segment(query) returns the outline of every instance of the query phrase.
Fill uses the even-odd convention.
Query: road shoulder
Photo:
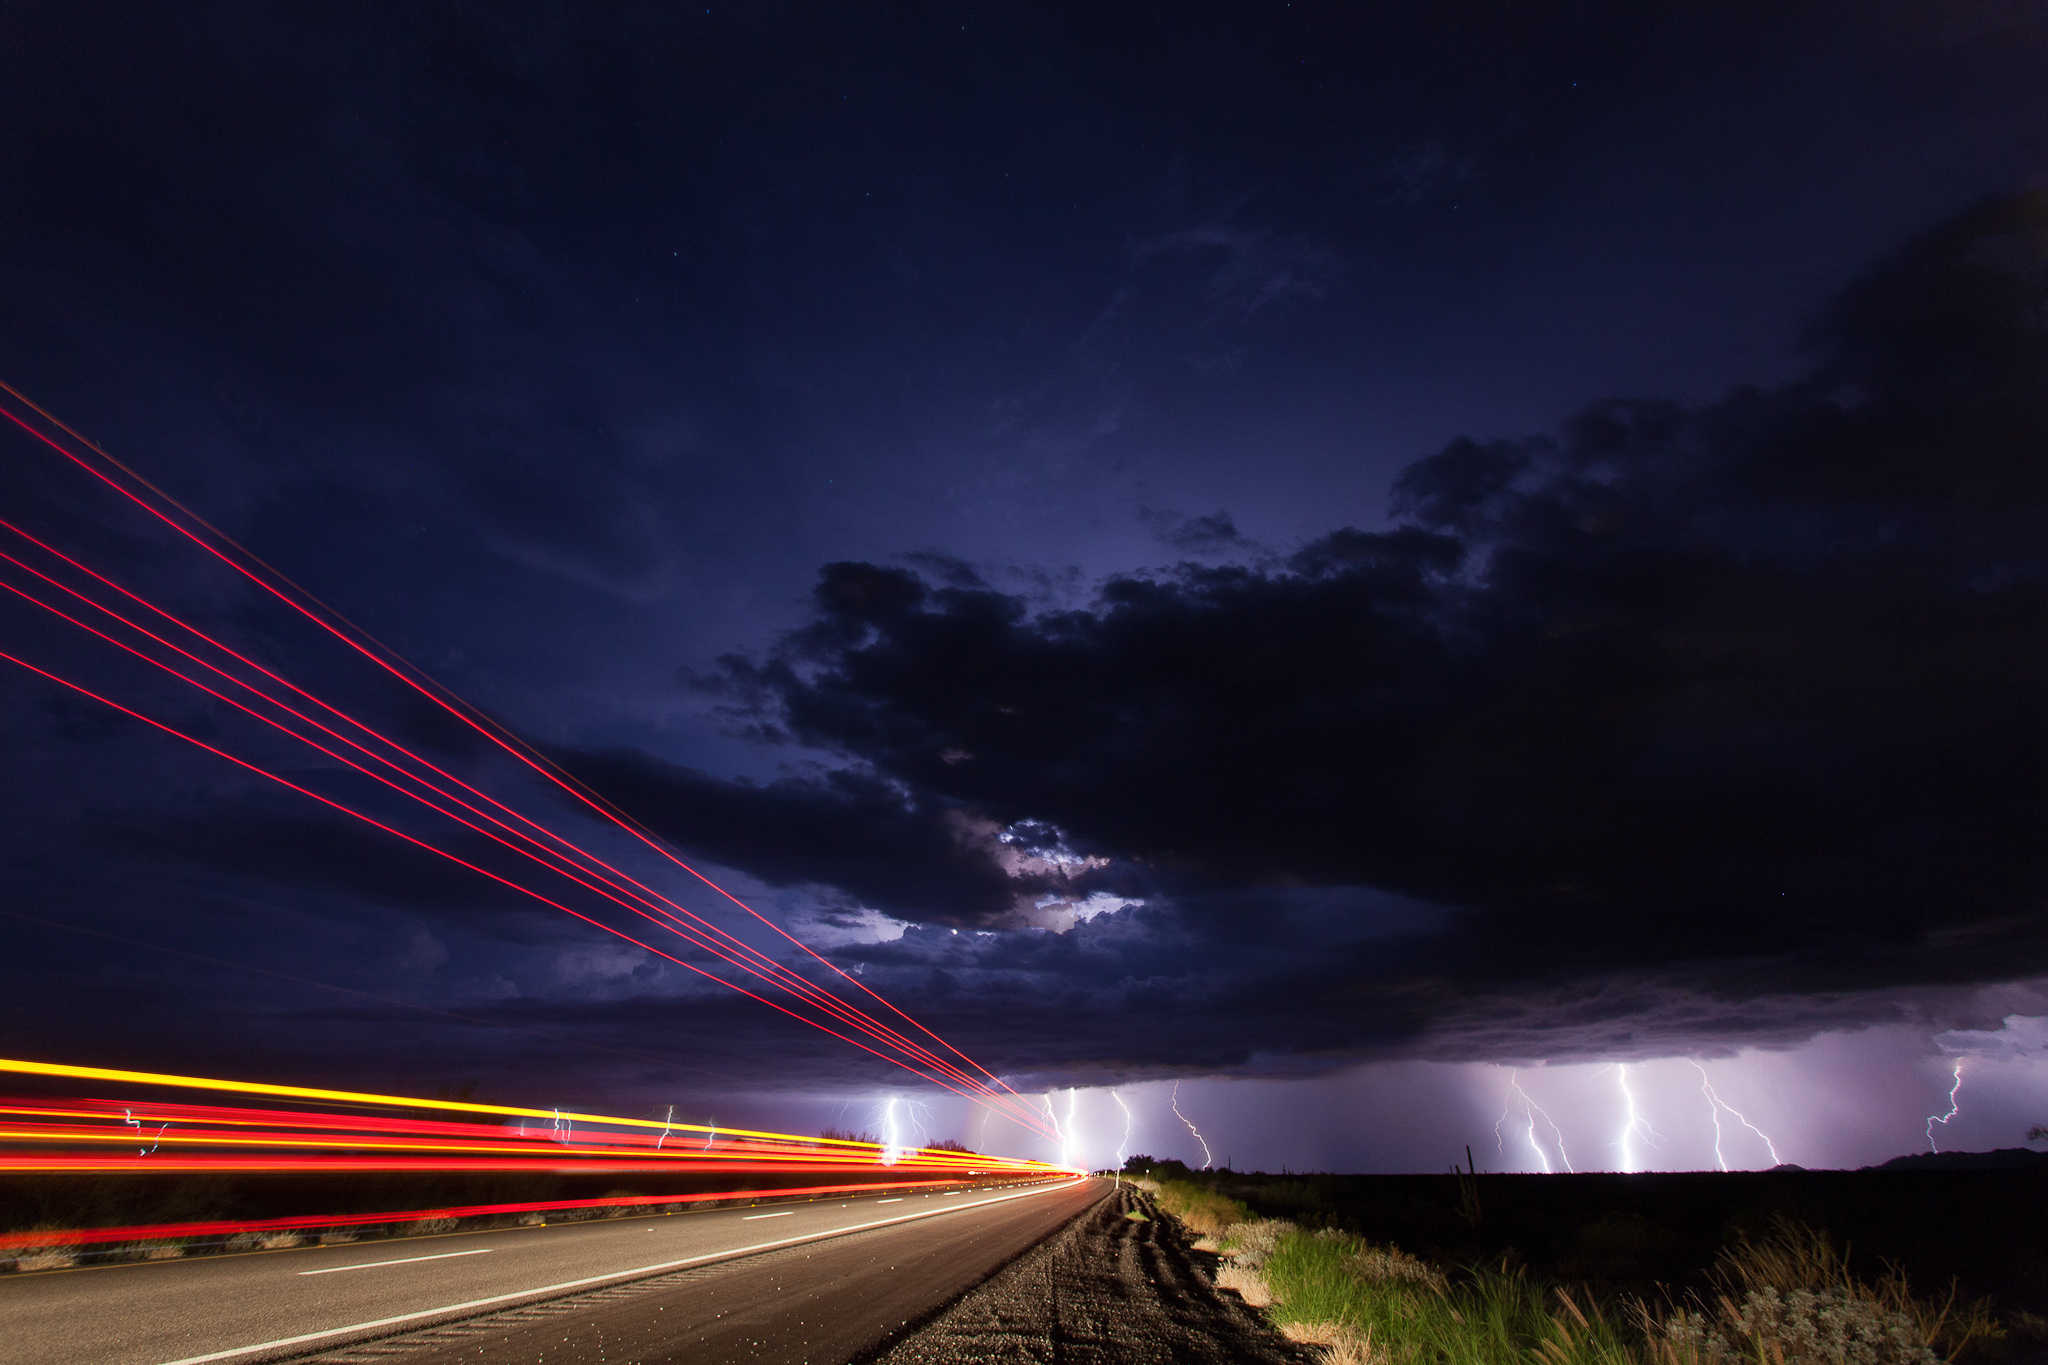
[[[1140,1194],[1127,1185],[947,1308],[926,1325],[860,1361],[858,1365],[952,1365],[963,1360],[1002,1365],[1308,1365],[1314,1357],[1288,1341],[1236,1297],[1213,1287],[1214,1257],[1193,1250],[1175,1222],[1158,1214]]]

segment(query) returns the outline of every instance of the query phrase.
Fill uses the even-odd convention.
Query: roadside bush
[[[263,1231],[246,1231],[234,1234],[225,1242],[225,1249],[230,1253],[291,1248],[300,1245],[301,1237],[297,1232],[285,1230],[267,1230]]]
[[[176,1239],[148,1239],[122,1244],[112,1252],[115,1259],[152,1261],[182,1258],[186,1250],[184,1242]]]
[[[1873,1286],[1853,1278],[1846,1259],[1823,1233],[1779,1218],[1769,1236],[1759,1242],[1743,1236],[1720,1256],[1712,1276],[1719,1290],[1711,1307],[1695,1303],[1675,1309],[1660,1321],[1644,1313],[1645,1334],[1666,1365],[1729,1365],[1748,1360],[1770,1361],[1775,1365],[1932,1365],[1955,1358],[1975,1343],[2004,1336],[1985,1300],[1959,1304],[1954,1284],[1944,1300],[1924,1300],[1913,1295],[1904,1274],[1892,1267]]]

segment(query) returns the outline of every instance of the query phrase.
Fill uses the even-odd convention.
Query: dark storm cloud
[[[209,809],[101,818],[90,837],[100,851],[157,864],[196,868],[280,887],[337,893],[373,905],[465,911],[490,910],[519,905],[525,898],[435,854],[346,817],[268,812],[208,803]],[[460,856],[487,857],[482,840],[461,842],[441,835],[438,841]]]
[[[1957,291],[1872,286],[1846,304],[1811,380],[1706,405],[1608,405],[1550,439],[1454,447],[1409,476],[1400,527],[1378,521],[1389,478],[1452,433],[1526,430],[1602,391],[1713,394],[1735,376],[1784,377],[1785,319],[1903,235],[2039,162],[2043,21],[2003,0],[1666,7],[1349,6],[709,6],[118,4],[75,0],[0,17],[0,373],[406,656],[696,853],[766,881],[792,929],[842,944],[890,914],[913,923],[902,942],[836,950],[994,1060],[1041,1069],[1273,1068],[1372,1050],[1506,1055],[1874,1017],[1868,983],[1972,977],[2037,961],[2022,859],[2035,654],[2017,630],[2038,581],[2024,479],[1977,458],[1997,395],[1971,369],[2015,356]],[[701,980],[21,676],[7,678],[0,846],[7,907],[193,958],[52,930],[8,938],[15,1012],[97,1060],[433,1089],[489,1034],[308,1013],[301,989],[396,991],[628,1050],[726,1039],[755,1072],[845,1086],[875,1079],[748,1000],[705,1005]],[[477,737],[15,444],[3,510],[494,793],[545,801]],[[12,603],[3,633],[60,672],[295,775],[305,755],[33,621]],[[590,1060],[501,1037],[507,1097]],[[665,682],[736,650],[706,726]],[[384,813],[397,802],[317,763],[309,781]],[[1986,238],[1982,281],[2038,262]]]
[[[729,782],[634,751],[613,751],[587,754],[558,753],[569,770],[666,839],[687,850],[744,869],[775,887],[811,884],[831,886],[897,914],[919,919],[956,918],[967,921],[997,917],[1012,909],[1020,889],[990,854],[990,841],[976,839],[956,806],[909,801],[899,787],[864,774],[837,771],[817,780],[787,779],[761,784]]]
[[[1229,514],[1222,511],[1184,520],[1172,514],[1147,510],[1142,516],[1154,526],[1154,533],[1161,542],[1177,550],[1197,554],[1230,552],[1246,548],[1248,543]]]
[[[2048,328],[2048,196],[1989,203],[1915,242],[1843,294],[1815,334],[1816,362],[1800,381],[1701,404],[1620,400],[1588,406],[1552,437],[1453,444],[1400,476],[1395,530],[1327,534],[1272,570],[1224,566],[1108,580],[1092,609],[1042,613],[988,586],[930,586],[912,571],[845,562],[824,569],[812,620],[767,659],[727,663],[771,725],[931,807],[1056,826],[1075,850],[1127,866],[1168,898],[1206,953],[1227,954],[1226,934],[1193,909],[1223,891],[1245,895],[1224,923],[1287,943],[1286,888],[1373,888],[1456,912],[1453,932],[1411,934],[1396,966],[1361,967],[1365,980],[1417,974],[1478,992],[1620,972],[1753,997],[2006,978],[2048,970],[2048,871],[2038,834],[2048,820]],[[1325,996],[1331,1045],[1384,1010]],[[1410,1013],[1454,1022],[1456,988]]]

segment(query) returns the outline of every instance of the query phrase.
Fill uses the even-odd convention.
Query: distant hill
[[[2048,1167],[2048,1153],[2021,1148],[2007,1148],[1986,1152],[1952,1152],[1912,1154],[1893,1158],[1878,1166],[1861,1168],[1867,1170],[2015,1170]]]

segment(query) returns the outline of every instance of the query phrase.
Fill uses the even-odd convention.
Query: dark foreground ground
[[[1226,1365],[1306,1365],[1313,1357],[1285,1340],[1232,1294],[1217,1292],[1206,1272],[1216,1258],[1192,1251],[1177,1224],[1164,1218],[1135,1221],[1126,1214],[1151,1211],[1126,1185],[918,1330],[879,1353],[862,1358],[862,1365],[1027,1365]]]
[[[1655,1294],[1660,1286],[1696,1288],[1722,1249],[1741,1237],[1763,1238],[1781,1217],[1826,1232],[1866,1280],[1896,1264],[1922,1294],[1943,1294],[1953,1279],[1965,1298],[1989,1296],[1999,1316],[2048,1315],[2048,1169],[1799,1171],[1667,1174],[1480,1175],[1463,1185],[1454,1175],[1281,1175],[1176,1169],[1178,1163],[1160,1163],[1159,1175],[1205,1184],[1264,1215],[1342,1229],[1453,1266],[1511,1261],[1541,1278],[1630,1294]]]

